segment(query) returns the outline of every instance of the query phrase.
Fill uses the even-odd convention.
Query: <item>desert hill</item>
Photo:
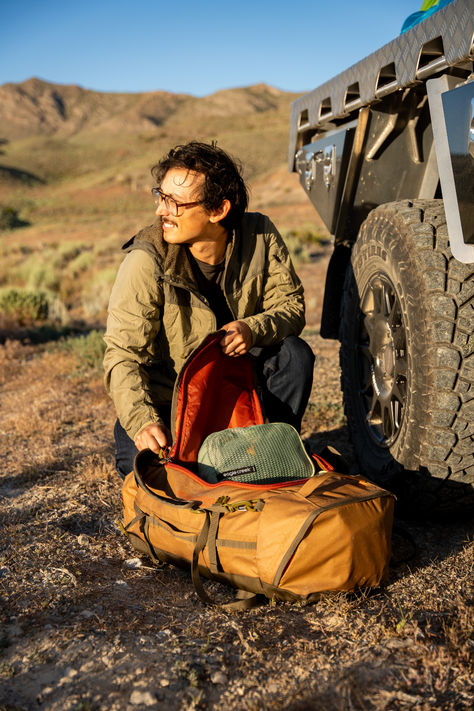
[[[18,84],[9,83],[0,86],[0,183],[23,181],[29,183],[36,180],[47,183],[88,174],[94,183],[108,181],[113,174],[130,181],[135,187],[142,186],[152,164],[172,145],[192,139],[217,140],[220,145],[241,159],[246,168],[246,177],[250,179],[279,167],[286,175],[289,106],[296,95],[263,84],[234,89],[225,89],[202,98],[189,95],[159,91],[143,93],[114,93],[98,92],[71,85],[60,85],[32,78]]]
[[[190,95],[158,91],[142,93],[110,93],[93,91],[74,85],[61,85],[47,82],[37,78],[32,78],[18,84],[8,83],[0,86],[0,135],[9,140],[13,140],[39,134],[49,135],[70,136],[84,130],[116,134],[120,132],[155,132],[156,128],[171,121],[182,123],[194,119],[223,117],[260,112],[277,111],[297,96],[262,84],[242,89],[222,90],[201,99]]]
[[[241,161],[251,194],[250,209],[268,213],[284,236],[298,228],[309,234],[321,232],[321,223],[299,184],[297,176],[287,172],[288,119],[290,102],[296,95],[261,84],[254,86],[223,90],[202,98],[158,91],[145,93],[101,93],[75,86],[58,85],[33,78],[19,84],[5,84],[0,87],[0,221],[0,288],[29,288],[45,292],[50,303],[54,299],[62,320],[74,313],[101,324],[110,289],[120,258],[120,246],[140,228],[155,219],[150,168],[174,145],[194,139],[216,142]]]

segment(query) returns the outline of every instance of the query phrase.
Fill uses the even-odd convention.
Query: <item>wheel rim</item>
[[[360,301],[360,317],[357,349],[358,355],[359,388],[366,424],[371,437],[379,446],[390,447],[398,437],[402,426],[407,394],[407,361],[406,332],[400,302],[394,286],[386,274],[378,273],[371,277],[365,288]]]

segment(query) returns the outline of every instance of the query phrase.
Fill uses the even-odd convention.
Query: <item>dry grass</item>
[[[2,637],[0,663],[0,710],[17,711],[39,707],[54,711],[116,710],[147,707],[130,703],[141,699],[171,709],[306,710],[345,711],[412,709],[419,711],[473,708],[474,696],[472,677],[473,530],[467,523],[404,523],[417,545],[414,558],[391,569],[387,587],[370,593],[328,596],[315,605],[268,604],[238,616],[205,607],[195,597],[188,573],[168,566],[157,568],[144,561],[136,568],[136,555],[115,525],[120,515],[120,487],[114,471],[111,433],[114,417],[96,369],[78,373],[71,352],[9,341],[0,347],[2,460],[7,463],[0,476],[1,513],[0,582]],[[311,404],[305,419],[305,432],[317,440],[331,441],[351,456],[351,448],[341,416],[336,344],[322,341],[310,321],[307,337],[320,354]],[[313,291],[325,264],[304,268],[309,298],[320,299]],[[412,549],[397,533],[394,538],[394,556],[400,560]],[[214,583],[206,583],[212,595],[224,601],[232,594]]]
[[[416,552],[398,533],[394,537],[394,564],[386,587],[371,593],[328,596],[313,605],[268,604],[238,616],[202,606],[193,591],[188,572],[165,566],[157,568],[138,558],[116,526],[121,513],[120,484],[113,467],[113,409],[103,390],[93,340],[34,345],[33,333],[15,330],[14,320],[0,319],[0,448],[3,465],[0,476],[0,711],[118,711],[143,708],[306,711],[459,710],[474,706],[472,674],[473,528],[467,522],[403,524],[416,543]],[[165,148],[192,135],[213,140],[242,158],[253,186],[251,208],[268,212],[279,228],[321,230],[321,224],[294,176],[286,174],[287,108],[272,123],[264,113],[225,120],[204,116],[190,128],[189,122],[162,128],[161,134],[105,142],[96,134],[77,136],[70,140],[30,138],[8,144],[8,163],[46,177],[51,183],[26,185],[0,183],[0,203],[12,205],[31,226],[0,234],[0,284],[10,284],[14,273],[25,282],[31,275],[25,261],[54,263],[55,295],[68,306],[71,322],[88,314],[89,325],[103,326],[107,269],[115,269],[120,259],[120,245],[154,217],[149,192],[149,168]],[[342,411],[336,343],[319,338],[319,321],[329,248],[320,243],[300,272],[305,283],[308,320],[305,336],[317,354],[314,385],[302,432],[317,445],[333,444],[353,463],[353,454]],[[233,593],[214,583],[206,583],[211,594],[223,602]],[[98,279],[88,304],[81,296]]]

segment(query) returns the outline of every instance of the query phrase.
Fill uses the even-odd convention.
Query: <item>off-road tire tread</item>
[[[408,422],[395,453],[395,459],[408,469],[415,470],[423,469],[432,477],[449,482],[474,484],[474,265],[461,263],[453,257],[450,250],[442,200],[404,200],[379,206],[371,212],[362,226],[352,254],[352,268],[356,274],[363,262],[384,249],[397,262],[404,281],[404,298],[411,299],[410,293],[420,294],[421,298],[415,297],[417,327],[424,335],[424,343],[419,339],[412,341],[411,363],[418,364],[416,374],[418,393],[417,422]],[[343,343],[351,314],[346,305],[357,296],[351,268],[346,281],[341,322],[341,339]],[[348,387],[346,372],[348,353],[342,345],[341,359],[343,391]],[[352,430],[354,416],[350,398],[345,397],[346,415]],[[384,236],[382,245],[372,236],[377,231]],[[420,363],[427,363],[420,369]]]

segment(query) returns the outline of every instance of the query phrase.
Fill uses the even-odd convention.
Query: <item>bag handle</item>
[[[304,498],[308,498],[315,490],[324,484],[326,484],[326,491],[336,488],[340,485],[340,480],[353,481],[358,479],[350,474],[342,474],[338,472],[334,472],[333,470],[322,470],[315,475],[307,480],[303,485],[296,493]],[[321,476],[324,474],[335,474],[338,476],[338,480],[328,485],[326,477]]]
[[[327,473],[327,470],[322,470],[312,477],[308,479],[298,491],[297,493],[304,498],[310,497],[309,496],[326,481],[325,477],[320,476],[325,473]]]

